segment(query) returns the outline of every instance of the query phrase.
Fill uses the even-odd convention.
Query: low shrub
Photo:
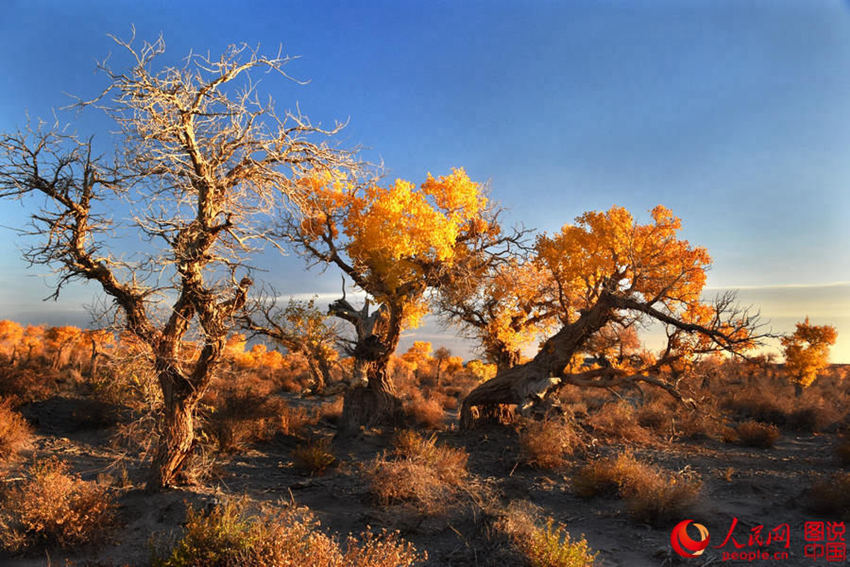
[[[650,432],[639,424],[635,409],[632,405],[624,401],[608,402],[590,415],[587,421],[597,435],[609,440],[619,440],[632,441],[641,443],[648,442],[651,438]]]
[[[787,427],[793,430],[804,432],[819,432],[827,429],[839,421],[842,417],[833,405],[824,403],[812,403],[798,408],[791,412],[787,417]]]
[[[29,425],[20,413],[12,409],[10,400],[6,400],[0,399],[0,462],[8,460],[15,456],[30,444],[32,436],[32,431]]]
[[[746,446],[761,448],[771,448],[780,437],[780,431],[775,425],[762,423],[755,421],[746,421],[738,425],[735,429],[736,435],[739,443]]]
[[[667,520],[674,519],[683,515],[696,503],[701,489],[701,482],[695,474],[682,472],[676,473],[661,470],[651,465],[638,461],[629,453],[623,453],[615,458],[602,459],[591,462],[580,470],[573,481],[574,489],[578,495],[586,498],[604,494],[617,494],[624,500],[631,515],[637,520],[657,525]]]
[[[322,474],[337,461],[333,454],[330,440],[326,438],[319,439],[311,439],[304,443],[300,444],[293,450],[292,455],[295,465],[299,468],[311,474]]]
[[[738,392],[728,395],[723,399],[722,406],[726,409],[733,412],[739,418],[758,421],[783,426],[788,418],[788,409],[784,400],[774,396],[765,396],[764,392],[770,391],[769,387],[759,390],[759,394],[742,395]]]
[[[425,398],[417,392],[411,399],[404,402],[403,407],[405,414],[417,425],[429,429],[438,429],[443,426],[445,419],[445,412],[442,404],[437,398]]]
[[[466,467],[468,455],[464,450],[437,445],[435,436],[425,438],[412,431],[404,431],[397,436],[392,454],[379,456],[368,467],[368,471],[372,493],[382,505],[404,502],[414,502],[421,511],[427,514],[436,514],[445,510],[453,501],[468,475]]]
[[[592,567],[598,554],[590,552],[588,544],[584,538],[574,541],[563,524],[556,524],[551,516],[542,520],[538,509],[527,503],[512,502],[495,523],[496,531],[506,536],[511,543],[526,559],[532,567]]]
[[[27,479],[7,489],[3,495],[3,505],[0,509],[0,541],[5,549],[15,552],[29,550],[41,546],[59,546],[67,548],[90,543],[101,539],[115,524],[115,506],[106,489],[94,483],[81,480],[79,476],[69,472],[67,463],[54,459],[35,462],[30,468]]]
[[[418,554],[413,545],[402,540],[396,532],[375,534],[368,529],[359,539],[349,536],[343,546],[337,539],[322,532],[319,523],[307,509],[288,506],[276,509],[265,508],[255,515],[248,514],[242,504],[228,502],[214,508],[206,515],[189,508],[183,535],[169,545],[155,544],[154,567],[253,567],[280,566],[323,567],[409,567],[423,560],[428,556]]]
[[[299,435],[308,424],[315,422],[317,418],[312,417],[302,408],[292,408],[281,398],[264,398],[255,394],[242,394],[228,392],[218,396],[217,403],[209,414],[206,420],[205,429],[216,442],[222,452],[236,452],[245,450],[251,444],[269,440],[278,434],[287,435]]]
[[[2,364],[0,368],[0,396],[9,400],[15,405],[44,400],[55,394],[58,390],[58,382],[61,377],[58,371],[37,365],[29,366],[18,366]]]
[[[560,467],[565,464],[567,456],[571,456],[581,445],[581,439],[573,426],[564,420],[554,419],[549,419],[541,421],[525,421],[519,435],[520,455],[524,463],[544,469],[551,469]]]
[[[653,431],[661,435],[670,435],[671,433],[674,412],[664,400],[657,399],[649,402],[639,407],[636,413],[637,422],[640,426]]]

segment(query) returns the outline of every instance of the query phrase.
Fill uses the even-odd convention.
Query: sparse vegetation
[[[342,546],[337,539],[322,532],[318,523],[308,509],[283,505],[267,507],[257,514],[248,514],[244,504],[231,501],[214,507],[207,515],[188,507],[184,533],[170,546],[158,541],[154,567],[260,567],[297,565],[301,567],[409,567],[423,560],[427,556],[418,554],[414,546],[401,539],[397,533],[382,532],[377,535],[368,529],[359,539],[349,536]]]
[[[31,550],[46,546],[74,547],[102,540],[115,527],[116,517],[114,503],[108,491],[94,483],[81,480],[79,476],[70,472],[68,464],[53,458],[35,462],[29,469],[27,478],[8,487],[3,491],[0,512],[0,540],[4,549],[15,552]]]
[[[585,538],[573,540],[563,524],[558,524],[550,517],[542,519],[539,509],[525,502],[512,502],[496,521],[495,528],[509,540],[527,560],[532,567],[592,567],[599,553],[591,553]]]
[[[466,467],[468,455],[464,450],[438,445],[435,436],[424,437],[412,431],[405,431],[398,434],[392,454],[378,457],[368,467],[371,491],[380,504],[388,504],[408,502],[414,503],[425,514],[437,514],[443,512],[450,507],[458,490],[468,476]]]
[[[573,485],[577,494],[586,498],[606,494],[618,494],[625,502],[630,513],[636,520],[656,525],[662,522],[682,516],[694,505],[700,493],[702,482],[693,474],[667,472],[637,460],[629,453],[625,452],[614,458],[600,459],[592,462],[581,469],[573,480]]]
[[[12,458],[16,455],[29,444],[32,436],[31,428],[24,418],[16,411],[12,409],[10,401],[0,398],[0,462],[6,461]]]
[[[506,215],[479,159],[470,170],[450,163],[452,148],[476,141],[459,128],[449,136],[434,176],[424,163],[400,165],[421,176],[417,183],[389,177],[372,150],[346,149],[342,123],[312,122],[297,104],[281,112],[266,88],[309,81],[311,73],[262,37],[215,52],[202,45],[180,60],[165,52],[165,40],[137,41],[134,28],[126,40],[111,35],[119,52],[101,63],[74,110],[0,133],[0,203],[20,206],[20,214],[3,215],[22,232],[22,260],[53,275],[52,300],[82,284],[101,294],[90,313],[96,329],[0,320],[0,565],[20,554],[24,563],[174,567],[383,567],[485,565],[556,567],[677,563],[675,524],[685,519],[709,524],[714,549],[699,560],[714,561],[730,516],[729,550],[767,548],[758,537],[812,520],[850,518],[850,364],[828,363],[839,330],[805,320],[784,337],[760,320],[757,306],[741,306],[732,290],[711,297],[709,251],[686,239],[706,229],[686,224],[664,205],[636,212],[611,203],[556,222],[554,206],[540,231]],[[423,58],[407,57],[420,79],[375,76],[389,60],[383,52],[364,66],[346,57],[371,52],[334,45],[343,80],[320,69],[315,92],[351,92],[355,100],[433,89],[440,95],[421,107],[425,121],[390,120],[377,129],[434,146],[428,118],[471,108],[480,126],[495,107],[525,113],[481,130],[496,135],[521,123],[526,131],[502,145],[502,157],[537,151],[513,182],[561,187],[565,173],[582,184],[606,169],[597,164],[600,144],[587,127],[601,126],[615,151],[641,146],[605,185],[619,186],[618,176],[636,174],[640,191],[655,177],[642,160],[675,145],[663,130],[690,122],[659,116],[646,144],[626,131],[642,124],[619,111],[608,121],[590,118],[540,136],[553,105],[540,103],[522,80],[540,75],[552,85],[563,84],[556,65],[506,74],[513,94],[533,96],[512,105],[486,92],[494,74],[454,60],[452,39]],[[328,22],[299,6],[277,10],[270,4],[247,14],[291,25],[298,37],[375,39],[359,8],[338,10]],[[389,45],[441,37],[418,29],[465,23],[461,37],[491,38],[452,11],[445,17],[380,26]],[[568,97],[582,109],[613,108],[623,90],[593,74]],[[298,254],[312,268],[343,277],[337,296],[322,275],[312,290],[286,266],[273,265],[273,251]],[[601,70],[624,49],[581,11],[578,20],[594,31],[561,48],[602,47]],[[554,172],[546,160],[582,140],[577,158]],[[737,204],[718,198],[709,208],[694,200],[698,223]],[[747,218],[745,210],[718,224],[728,245]],[[476,94],[469,81],[491,101],[476,106],[449,100],[455,93]],[[809,285],[768,286],[775,298],[812,292]],[[550,29],[502,18],[510,29],[535,29],[548,42]],[[21,317],[32,318],[27,301],[0,301]],[[829,240],[782,233],[796,248]],[[833,299],[849,284],[838,280],[816,292]],[[699,98],[689,111],[735,109]],[[746,152],[724,150],[716,163],[748,160]],[[640,81],[631,80],[627,99],[640,109]],[[476,344],[459,344],[431,328],[433,323]],[[466,361],[449,349],[470,346],[480,359]],[[745,173],[770,169],[762,151]],[[318,35],[300,29],[314,20],[329,25]],[[673,178],[713,167],[674,167]],[[654,91],[655,111],[675,100]],[[820,308],[811,313],[839,321],[841,313]],[[106,125],[105,138],[76,128]],[[640,68],[617,77],[661,76]],[[356,140],[367,116],[352,116]],[[733,84],[708,68],[711,84]],[[40,28],[47,18],[12,18]],[[663,69],[690,68],[664,56]],[[12,293],[24,286],[10,271]],[[180,45],[198,39],[178,31]],[[635,53],[679,53],[652,47]],[[746,123],[779,123],[766,115]],[[749,228],[764,229],[764,213]],[[741,295],[766,293],[760,284]],[[61,319],[65,306],[44,318]]]
[[[741,444],[752,447],[764,448],[768,448],[772,447],[781,435],[779,429],[775,425],[762,423],[755,421],[747,421],[738,425],[735,430],[737,439]]]
[[[300,444],[294,449],[292,454],[296,467],[312,474],[322,474],[337,461],[333,454],[330,440],[326,438],[311,439],[304,443]]]
[[[551,469],[563,466],[566,462],[566,457],[571,456],[581,445],[581,439],[573,426],[564,419],[546,419],[541,421],[527,421],[523,424],[519,434],[519,439],[521,458],[528,464],[545,469]]]

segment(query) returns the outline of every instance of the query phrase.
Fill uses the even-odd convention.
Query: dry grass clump
[[[293,408],[280,398],[264,398],[254,394],[240,394],[229,392],[220,396],[217,404],[208,416],[205,428],[208,433],[216,442],[222,452],[232,452],[243,451],[251,444],[269,440],[278,434],[287,435],[299,435],[307,425],[315,422],[318,418],[310,415],[302,408]]]
[[[326,438],[320,438],[318,439],[310,439],[306,443],[300,444],[292,451],[292,456],[297,467],[311,474],[322,474],[337,461],[333,454],[330,440]]]
[[[0,395],[10,400],[15,405],[44,400],[55,394],[58,390],[57,383],[61,377],[60,373],[55,370],[35,364],[31,366],[16,366],[2,364],[0,368]]]
[[[765,382],[760,382],[760,387],[753,386],[752,391],[748,393],[738,388],[725,396],[722,402],[722,406],[733,413],[739,419],[752,420],[779,425],[784,425],[791,410],[790,405],[794,399],[793,394],[782,396],[776,392],[776,384]]]
[[[521,459],[527,464],[545,469],[553,469],[563,466],[566,462],[566,457],[571,456],[581,445],[581,439],[572,425],[565,420],[557,419],[548,419],[541,421],[526,421],[519,434],[519,439]]]
[[[435,436],[425,438],[412,431],[403,431],[396,437],[394,450],[390,456],[383,455],[375,459],[368,467],[372,493],[382,505],[403,502],[415,503],[418,509],[427,514],[436,514],[444,511],[453,503],[459,488],[463,486],[468,474],[466,467],[468,455],[464,450],[437,445]]]
[[[556,524],[551,516],[541,520],[539,509],[526,502],[512,502],[494,524],[496,530],[507,538],[512,544],[527,560],[532,567],[592,567],[598,553],[591,553],[585,538],[573,541],[564,524]]]
[[[68,472],[68,464],[55,459],[49,459],[34,463],[29,470],[29,478],[7,489],[3,495],[0,510],[0,541],[6,550],[14,552],[29,550],[41,546],[59,546],[68,548],[93,542],[103,537],[115,523],[115,516],[113,500],[104,488],[92,482],[83,481],[76,475]]]
[[[32,432],[29,425],[20,413],[13,410],[10,401],[0,398],[0,462],[8,460],[12,458],[29,445],[32,437]]]
[[[829,403],[825,403],[821,400],[820,402],[811,402],[795,409],[786,418],[787,427],[793,430],[805,432],[819,432],[827,429],[841,420],[842,416],[835,406]]]
[[[443,426],[445,419],[445,413],[443,405],[440,400],[434,397],[425,398],[417,391],[410,399],[404,402],[403,407],[405,414],[412,419],[415,424],[428,429],[438,429]]]
[[[648,442],[651,438],[650,432],[639,424],[637,415],[633,406],[624,400],[605,404],[588,418],[587,422],[593,429],[595,433],[609,440],[623,440],[641,443]]]
[[[701,481],[692,473],[672,473],[638,461],[629,453],[622,453],[617,457],[593,461],[580,470],[573,481],[575,491],[582,497],[589,497],[605,494],[617,494],[624,500],[631,515],[637,520],[655,525],[682,516],[696,503],[701,489]]]
[[[850,472],[841,472],[833,475],[829,478],[820,480],[814,483],[808,493],[808,506],[813,512],[830,517],[840,518],[845,520],[850,519]]]
[[[653,431],[661,435],[670,435],[674,416],[674,410],[663,400],[659,399],[655,399],[639,407],[636,413],[637,422],[640,426]]]
[[[736,436],[739,442],[743,445],[751,447],[764,448],[771,448],[780,437],[780,431],[775,425],[762,423],[750,420],[739,424],[735,429]]]
[[[153,562],[154,567],[255,567],[278,566],[323,567],[408,567],[426,559],[427,554],[419,555],[413,545],[401,539],[397,532],[376,534],[368,530],[362,534],[360,540],[349,536],[342,546],[337,539],[322,532],[319,523],[306,508],[285,507],[277,509],[266,508],[256,515],[248,515],[242,505],[229,502],[212,509],[207,515],[188,508],[184,534],[169,546],[160,545]]]

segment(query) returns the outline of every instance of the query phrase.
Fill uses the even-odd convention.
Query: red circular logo
[[[706,527],[698,523],[693,523],[693,520],[684,520],[675,526],[671,533],[671,544],[674,550],[681,556],[687,558],[693,558],[702,554],[709,544],[710,537]],[[699,533],[699,539],[695,540],[690,537],[687,532],[687,526],[692,523]]]

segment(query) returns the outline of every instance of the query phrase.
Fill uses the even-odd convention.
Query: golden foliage
[[[785,362],[785,367],[799,385],[804,388],[809,387],[821,371],[829,365],[829,347],[834,344],[837,338],[837,332],[835,328],[828,325],[818,326],[811,324],[807,316],[805,322],[797,322],[795,332],[791,335],[782,338],[781,342],[784,348]]]
[[[441,271],[451,267],[463,252],[463,242],[473,234],[492,229],[484,217],[488,203],[479,184],[470,180],[463,168],[453,170],[451,174],[435,178],[431,174],[419,188],[401,178],[385,188],[376,184],[358,185],[336,172],[316,172],[300,181],[310,189],[305,214],[299,226],[303,243],[310,246],[320,239],[333,242],[334,249],[347,255],[351,274],[357,284],[379,303],[402,309],[405,327],[416,327],[428,308],[422,296],[428,284]],[[331,261],[329,256],[317,254]]]
[[[625,208],[615,206],[605,212],[591,211],[577,217],[575,225],[565,225],[560,232],[552,236],[543,235],[537,241],[537,262],[551,273],[557,283],[570,316],[591,306],[605,288],[638,296],[644,301],[658,300],[673,312],[697,305],[706,279],[705,269],[712,260],[703,247],[692,247],[689,242],[678,238],[681,221],[668,209],[660,205],[651,210],[653,223],[639,225]]]

